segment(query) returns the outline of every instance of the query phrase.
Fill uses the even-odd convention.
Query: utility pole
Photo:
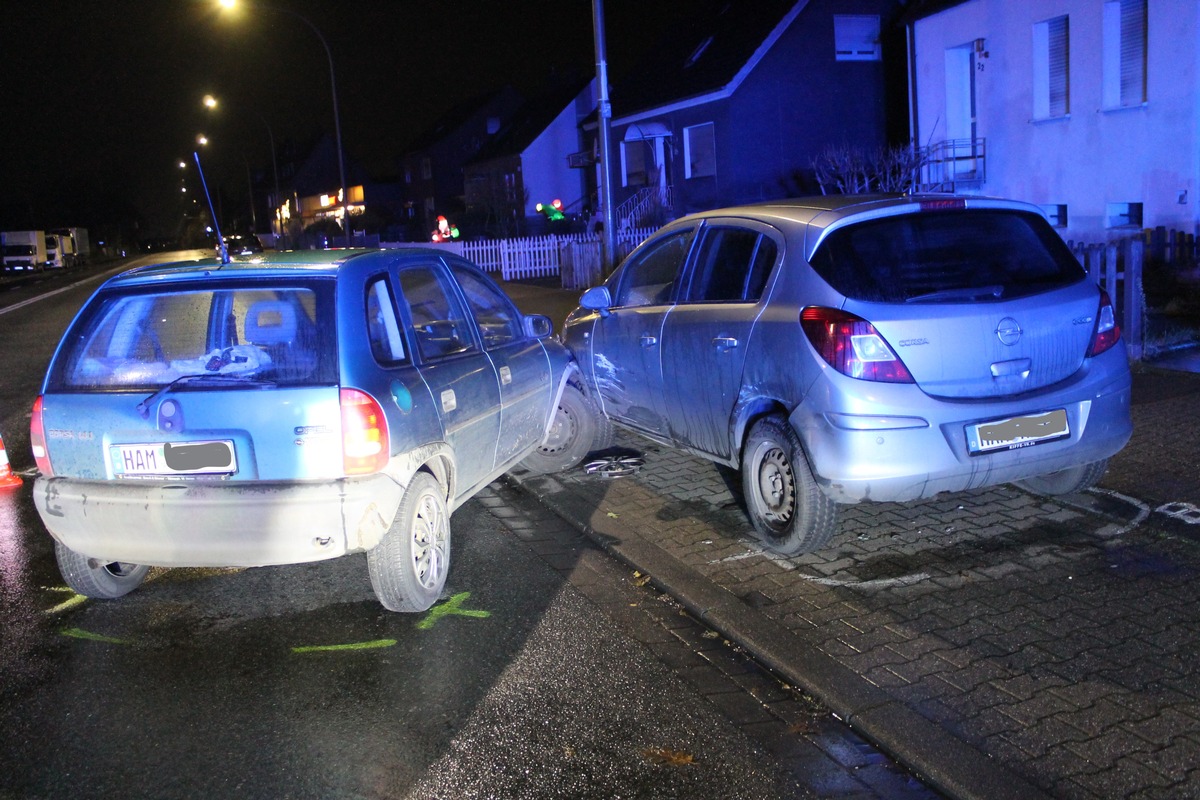
[[[608,94],[605,30],[603,8],[603,0],[593,0],[593,13],[598,93],[600,161],[600,202],[603,214],[602,249],[602,266],[604,275],[608,275],[616,265],[616,225],[612,186],[610,128],[611,124],[611,107]]]

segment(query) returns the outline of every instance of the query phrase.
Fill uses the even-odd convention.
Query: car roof
[[[813,251],[827,233],[843,224],[908,213],[987,208],[1021,211],[1044,215],[1038,206],[1024,202],[984,196],[938,193],[921,194],[862,194],[824,195],[773,200],[694,213],[673,222],[668,227],[692,224],[697,220],[742,217],[763,221],[785,232],[804,237],[805,258],[811,258]]]
[[[348,249],[273,251],[242,256],[232,255],[227,264],[215,257],[140,266],[118,274],[105,283],[105,287],[142,285],[156,283],[181,281],[213,276],[250,278],[311,275],[333,276],[347,263],[376,255],[391,260],[408,257],[440,257],[444,254],[436,248],[413,246],[393,249]]]

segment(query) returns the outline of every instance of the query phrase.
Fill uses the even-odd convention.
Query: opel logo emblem
[[[1015,319],[1006,317],[999,322],[995,330],[995,332],[1002,343],[1009,346],[1014,345],[1018,342],[1022,334],[1022,329]]]

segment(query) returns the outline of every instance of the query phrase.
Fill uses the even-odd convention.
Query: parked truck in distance
[[[48,234],[59,238],[63,241],[60,250],[64,263],[50,265],[67,267],[81,265],[88,263],[90,255],[90,245],[87,228],[70,227],[50,230]]]
[[[65,268],[73,265],[75,261],[74,242],[69,236],[64,236],[58,233],[50,232],[45,235],[46,261],[44,265],[48,268]]]
[[[43,231],[13,231],[0,233],[0,249],[4,271],[39,271],[45,267],[47,260],[46,238]]]

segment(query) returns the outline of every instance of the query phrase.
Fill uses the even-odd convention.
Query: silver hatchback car
[[[998,199],[932,195],[928,196],[832,196],[773,202],[695,214],[675,221],[644,242],[603,285],[587,291],[565,325],[564,338],[581,365],[589,392],[609,420],[653,439],[740,469],[747,511],[765,545],[785,555],[811,551],[826,543],[836,530],[838,505],[870,500],[901,501],[1010,482],[1050,495],[1078,491],[1095,483],[1131,435],[1129,366],[1110,297],[1092,282],[1035,206]]]

